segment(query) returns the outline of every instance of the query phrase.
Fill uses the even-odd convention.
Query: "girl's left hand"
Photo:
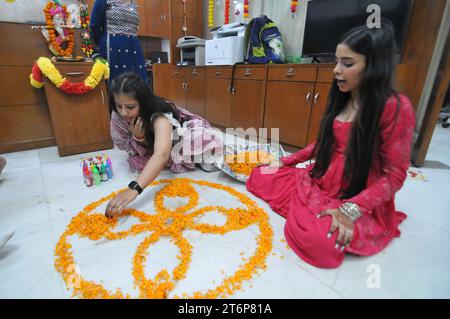
[[[122,210],[138,196],[138,192],[134,190],[130,189],[126,189],[126,190],[118,194],[112,199],[111,199],[106,208],[105,215],[107,217],[111,218],[115,216],[117,214],[122,212]]]
[[[346,216],[338,209],[330,209],[320,213],[317,217],[318,218],[328,215],[332,215],[332,223],[329,231],[327,234],[327,238],[331,238],[332,234],[338,229],[338,235],[335,248],[343,250],[351,243],[354,234],[353,230],[354,226],[354,222]]]

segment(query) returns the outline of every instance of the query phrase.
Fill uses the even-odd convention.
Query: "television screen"
[[[401,52],[407,33],[410,15],[412,10],[413,0],[312,0],[308,2],[302,53],[303,57],[334,57],[336,47],[342,35],[352,28],[367,23],[367,19],[373,12],[367,12],[367,7],[371,4],[376,4],[380,6],[381,19],[386,19],[391,21],[395,29],[395,36],[397,45],[400,52]]]

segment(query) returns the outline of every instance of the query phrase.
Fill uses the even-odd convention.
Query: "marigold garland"
[[[56,52],[61,56],[71,56],[74,48],[74,31],[71,29],[68,30],[68,45],[66,49],[62,49],[60,45],[56,41],[57,38],[55,32],[55,27],[53,21],[53,17],[50,11],[55,10],[59,5],[53,2],[49,2],[43,10],[44,12],[50,40],[49,42]],[[62,5],[61,8],[63,11],[67,20],[69,18],[70,14],[69,14],[65,5]]]
[[[260,150],[258,151],[247,151],[225,156],[225,161],[233,172],[237,174],[243,174],[249,176],[254,168],[261,164],[267,164],[274,160],[274,156],[266,152]]]
[[[41,76],[44,75],[58,88],[68,94],[77,95],[82,95],[92,90],[104,79],[108,79],[110,74],[108,64],[105,59],[97,58],[88,77],[82,82],[71,82],[64,78],[49,59],[45,57],[41,57],[34,63],[30,77],[30,82],[33,87],[38,88],[42,88],[44,84]]]
[[[215,27],[214,26],[214,0],[209,0],[208,20],[208,26],[211,28]]]
[[[292,16],[294,16],[296,12],[298,3],[298,0],[292,0],[291,3],[291,8]]]
[[[79,214],[74,217],[61,237],[55,248],[55,267],[61,274],[67,286],[73,288],[73,295],[85,298],[131,298],[118,290],[110,292],[101,285],[97,283],[83,279],[76,269],[76,265],[71,250],[72,246],[69,242],[69,237],[76,235],[96,241],[102,238],[110,240],[118,240],[145,232],[151,232],[138,247],[133,258],[133,268],[132,272],[136,286],[139,290],[139,298],[167,298],[179,280],[185,278],[192,258],[192,246],[183,236],[183,230],[192,229],[205,233],[215,233],[222,234],[232,231],[243,229],[254,224],[259,225],[260,233],[257,239],[257,248],[253,256],[246,260],[234,274],[226,278],[216,287],[210,289],[205,292],[197,291],[190,295],[174,296],[174,298],[224,298],[241,288],[243,281],[251,279],[254,273],[266,267],[265,261],[272,248],[273,232],[269,223],[268,215],[249,198],[230,187],[205,181],[180,178],[179,179],[154,181],[150,186],[162,184],[168,184],[156,193],[155,200],[156,214],[150,215],[132,208],[125,209],[122,214],[111,219],[106,218],[102,213],[94,213],[95,209],[100,205],[111,199],[116,193],[111,194],[85,207]],[[162,237],[169,237],[179,249],[178,264],[170,275],[166,269],[159,272],[153,280],[145,277],[145,266],[148,248]],[[246,208],[227,209],[221,206],[210,206],[201,208],[189,213],[198,203],[198,194],[191,184],[214,188],[228,192],[240,201]],[[195,218],[212,211],[219,212],[227,217],[227,223],[222,226],[195,223]],[[117,224],[119,218],[125,215],[131,215],[139,218],[140,224],[136,224],[126,231],[116,232],[112,230]],[[175,196],[188,197],[189,203],[172,211],[164,206],[164,199]]]
[[[249,18],[249,0],[244,0],[244,17],[245,19]]]
[[[230,20],[229,21],[230,11],[230,0],[225,0],[224,15],[224,24],[229,24]]]

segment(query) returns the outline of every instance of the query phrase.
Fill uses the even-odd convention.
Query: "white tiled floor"
[[[167,172],[162,173],[161,178],[182,177],[206,180],[231,186],[255,200],[269,215],[274,234],[273,248],[267,259],[267,268],[259,272],[230,298],[450,298],[450,251],[448,247],[450,239],[450,130],[437,125],[424,168],[418,169],[428,180],[413,179],[409,176],[396,198],[397,208],[407,213],[409,217],[401,226],[402,236],[394,241],[380,254],[367,258],[348,256],[340,268],[332,270],[317,269],[300,260],[287,246],[283,239],[284,219],[273,212],[267,204],[246,192],[244,185],[231,179],[222,172],[208,173],[199,170],[174,176]],[[126,185],[136,175],[128,169],[125,153],[117,150],[105,151],[112,159],[115,171],[114,179],[96,187],[86,188],[82,182],[79,159],[86,154],[59,158],[55,146],[31,151],[3,154],[8,163],[0,179],[0,233],[13,228],[17,233],[0,252],[0,298],[67,298],[71,295],[66,289],[60,275],[54,268],[54,248],[59,238],[72,218],[86,205]],[[258,228],[250,228],[222,235],[209,235],[191,231],[184,232],[193,247],[192,261],[186,278],[177,284],[174,295],[209,289],[220,282],[225,276],[234,273],[242,261],[240,253],[251,254],[254,249]],[[92,242],[86,239],[72,240],[74,255],[84,278],[100,282],[110,289],[121,287],[124,292],[135,294],[131,272],[131,260],[137,246],[145,236],[141,235],[118,242]],[[177,248],[167,240],[163,239],[149,249],[146,274],[151,277],[164,267],[170,271],[176,264]],[[199,189],[202,205],[211,203],[234,206],[233,200],[224,195]],[[151,212],[151,201],[156,189],[144,193],[132,206]],[[204,216],[203,222],[222,223],[223,219],[219,214]],[[119,229],[125,229],[135,221],[132,217],[120,222]],[[374,282],[380,288],[373,288]]]

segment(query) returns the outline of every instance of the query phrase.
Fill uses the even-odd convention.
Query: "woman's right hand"
[[[279,160],[274,160],[276,161],[272,161],[270,164],[262,166],[261,168],[261,172],[264,174],[272,174],[277,172],[279,168],[285,167],[283,162]]]

